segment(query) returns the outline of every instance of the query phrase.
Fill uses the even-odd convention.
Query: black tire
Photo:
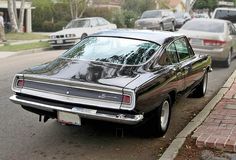
[[[87,34],[85,33],[84,32],[81,36],[81,40],[82,40],[87,37]]]
[[[202,80],[201,80],[200,84],[195,87],[195,89],[191,95],[191,97],[200,98],[205,96],[207,88],[208,80],[208,71],[206,71],[204,75]]]
[[[166,132],[168,128],[170,120],[171,114],[171,105],[172,105],[171,101],[170,96],[166,96],[168,97],[164,99],[162,103],[154,112],[152,116],[144,125],[142,129],[143,129],[142,133],[147,136],[159,137],[163,136]],[[167,117],[163,116],[162,118],[162,112],[164,108],[162,107],[169,108],[163,112],[167,112],[163,114],[168,114]],[[164,117],[166,118],[163,118]]]
[[[61,46],[54,46],[51,48],[56,49],[61,49]]]
[[[222,62],[223,66],[223,67],[227,68],[230,67],[231,62],[232,58],[232,48],[229,52],[228,56],[226,60]]]

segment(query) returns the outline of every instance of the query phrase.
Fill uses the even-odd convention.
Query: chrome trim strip
[[[134,125],[138,123],[144,119],[142,118],[144,118],[142,114],[135,115],[134,118],[125,117],[125,114],[112,115],[103,113],[97,113],[97,110],[91,109],[87,109],[83,108],[75,107],[71,109],[64,108],[56,106],[48,105],[30,101],[20,99],[15,95],[14,95],[9,98],[12,102],[18,104],[34,108],[49,111],[53,111],[54,110],[59,111],[63,111],[77,114],[83,118],[94,119],[112,122],[126,124]]]
[[[129,89],[125,89],[118,87],[95,84],[85,82],[81,82],[68,80],[53,78],[34,75],[27,75],[17,74],[14,79],[13,81],[12,90],[17,93],[21,93],[29,95],[37,95],[38,97],[61,101],[65,102],[82,104],[86,105],[90,105],[98,107],[114,109],[133,110],[135,107],[136,100],[134,91]],[[17,76],[22,76],[24,80],[37,82],[56,85],[68,87],[72,87],[82,89],[96,91],[109,93],[118,94],[122,95],[125,94],[131,95],[132,99],[132,103],[129,105],[125,105],[121,103],[123,102],[106,101],[101,99],[94,99],[83,97],[77,97],[69,95],[62,95],[57,93],[44,91],[40,90],[40,91],[35,89],[23,87],[22,89],[19,89],[15,87],[15,81]]]

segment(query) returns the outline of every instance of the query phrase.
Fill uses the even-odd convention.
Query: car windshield
[[[154,10],[152,11],[146,11],[142,14],[141,19],[150,18],[157,18],[161,17],[161,11],[158,11]]]
[[[219,33],[223,33],[224,31],[224,24],[225,23],[212,21],[208,20],[210,21],[202,20],[204,21],[197,20],[193,20],[188,22],[180,29],[188,30],[199,31],[206,32]],[[212,27],[209,27],[210,26]]]
[[[184,17],[184,13],[180,12],[176,12],[175,14],[175,18],[183,18]]]
[[[72,20],[66,27],[66,29],[71,28],[76,28],[85,27],[89,27],[90,21],[88,20],[84,20],[80,19],[82,20]]]
[[[61,57],[62,58],[77,60],[84,60],[95,61],[106,62],[116,64],[120,64],[137,65],[145,62],[150,59],[151,56],[159,49],[160,45],[157,44],[152,42],[140,40],[123,38],[107,37],[88,37],[80,42],[72,48],[63,54]]]
[[[215,16],[216,19],[222,19],[231,21],[232,23],[236,23],[236,11],[224,10],[217,10]]]

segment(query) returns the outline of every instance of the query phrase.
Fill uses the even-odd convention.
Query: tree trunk
[[[8,0],[8,12],[11,24],[11,28],[12,32],[18,32],[18,28],[16,19],[13,7],[13,0]]]
[[[13,0],[13,8],[14,14],[16,21],[17,23],[18,21],[17,11],[16,4],[16,0]]]
[[[23,27],[24,18],[25,4],[25,0],[21,0],[20,14],[19,15],[18,24],[19,32],[24,32]]]
[[[70,0],[69,2],[71,14],[71,18],[74,19],[79,18],[77,17],[82,17],[84,12],[85,12],[85,11],[87,7],[87,3],[88,5],[89,0]]]

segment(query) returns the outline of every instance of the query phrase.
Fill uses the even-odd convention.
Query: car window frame
[[[98,27],[99,26],[99,22],[98,22],[97,18],[93,18],[91,19],[90,20],[90,27],[94,28],[92,27]],[[92,22],[97,22],[97,25],[93,25],[94,23]]]
[[[156,64],[158,64],[162,66],[171,65],[178,64],[179,62],[179,58],[177,52],[176,47],[174,43],[174,41],[173,41],[169,43],[163,50],[160,56],[159,56],[157,61]],[[172,45],[173,45],[175,49],[175,54],[177,62],[174,62],[170,56],[167,51],[167,48],[171,46]],[[169,58],[171,63],[169,64],[164,64],[164,65],[160,63],[160,61],[161,57],[165,54],[167,54],[168,59]]]
[[[174,41],[174,42],[176,49],[179,62],[180,63],[193,58],[194,56],[195,58],[195,54],[187,38],[188,37],[181,37],[175,40]],[[179,52],[178,54],[177,48],[175,42],[181,39],[184,39],[187,45],[187,49],[190,56],[188,58],[181,60],[180,57]]]

